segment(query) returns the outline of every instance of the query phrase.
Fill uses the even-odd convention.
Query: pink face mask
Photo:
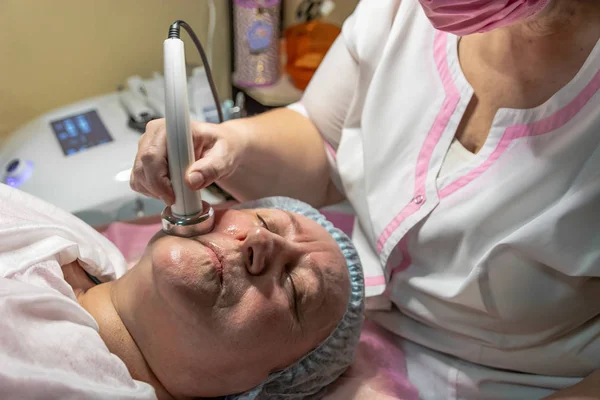
[[[497,28],[503,27],[528,18],[543,10],[551,0],[419,0],[427,16],[436,29],[452,33],[461,36],[488,31]]]

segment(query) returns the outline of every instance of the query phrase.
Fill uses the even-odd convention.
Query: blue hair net
[[[319,399],[323,397],[326,391],[326,387],[337,379],[353,361],[362,326],[364,305],[364,280],[362,268],[358,255],[351,241],[343,232],[336,228],[319,212],[309,205],[300,201],[284,197],[272,197],[246,203],[235,208],[274,208],[301,214],[315,221],[328,231],[337,242],[346,260],[350,278],[351,293],[346,312],[331,335],[309,353],[286,369],[272,373],[266,380],[254,388],[244,393],[226,396],[225,400],[274,400]]]

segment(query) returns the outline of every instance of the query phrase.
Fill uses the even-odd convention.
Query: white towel
[[[125,260],[116,247],[93,229],[69,213],[13,188],[0,184],[0,399],[7,399],[152,399],[156,398],[152,387],[145,383],[133,380],[124,363],[109,351],[98,333],[98,325],[88,312],[77,303],[74,292],[64,279],[61,266],[76,260],[91,274],[103,281],[117,278],[127,271]]]

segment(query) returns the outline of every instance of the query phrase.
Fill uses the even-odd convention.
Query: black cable
[[[217,110],[219,122],[222,123],[224,120],[222,108],[212,74],[209,63],[203,48],[198,38],[191,27],[183,20],[177,20],[169,28],[168,38],[180,38],[180,27],[183,27],[191,38],[199,53],[205,69],[207,78]]]

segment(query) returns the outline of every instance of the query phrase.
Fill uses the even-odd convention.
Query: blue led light
[[[33,162],[29,161],[25,161],[21,171],[18,175],[8,176],[5,182],[8,185],[12,187],[17,188],[24,184],[31,176],[33,172],[33,166],[34,168]],[[16,167],[11,171],[7,170],[15,163],[19,166],[21,164],[17,159],[10,164],[8,169],[6,170],[10,173],[16,171]]]
[[[14,172],[17,168],[19,166],[20,162],[19,160],[14,160],[8,165],[7,170],[7,172],[10,173]]]

